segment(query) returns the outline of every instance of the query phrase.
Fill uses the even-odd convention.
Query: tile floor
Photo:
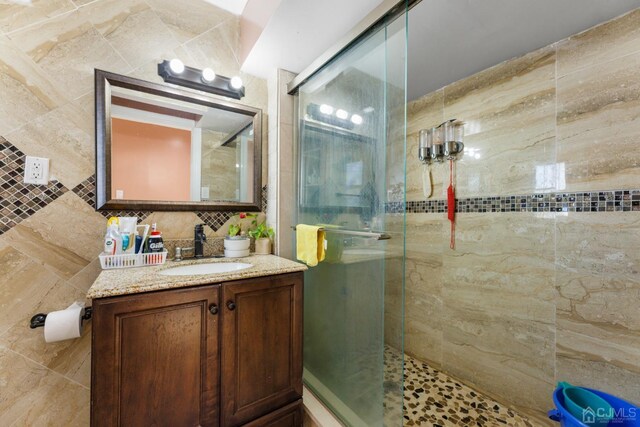
[[[404,426],[466,426],[488,427],[499,426],[522,427],[536,427],[535,423],[511,409],[474,390],[458,381],[418,360],[405,355],[403,412]],[[398,352],[388,347],[385,353],[386,378],[385,417],[387,426],[397,425],[400,409],[397,382],[401,364]]]

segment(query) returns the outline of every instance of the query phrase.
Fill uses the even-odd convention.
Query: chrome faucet
[[[194,231],[194,256],[197,258],[203,258],[203,245],[206,240],[206,236],[204,232],[204,224],[196,224]]]

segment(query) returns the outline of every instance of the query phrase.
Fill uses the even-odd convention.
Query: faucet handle
[[[180,248],[182,247],[176,247],[175,250],[174,261],[179,261],[183,260],[183,251],[195,250],[194,249],[193,247]]]

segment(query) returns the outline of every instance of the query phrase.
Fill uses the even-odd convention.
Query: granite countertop
[[[306,265],[273,255],[250,255],[249,257],[237,258],[222,258],[190,259],[177,262],[168,260],[164,265],[133,268],[103,270],[88,291],[87,298],[92,299],[178,288],[222,282],[226,281],[273,275],[307,270]],[[198,275],[168,276],[158,274],[162,271],[171,268],[196,264],[217,263],[224,263],[226,262],[237,262],[253,264],[249,268],[241,270],[223,273]]]

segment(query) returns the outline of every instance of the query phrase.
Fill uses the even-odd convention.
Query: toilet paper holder
[[[31,318],[30,323],[30,328],[33,329],[40,327],[44,327],[47,314],[43,313],[37,313]],[[86,307],[82,316],[82,320],[90,320],[92,315],[92,307]]]

